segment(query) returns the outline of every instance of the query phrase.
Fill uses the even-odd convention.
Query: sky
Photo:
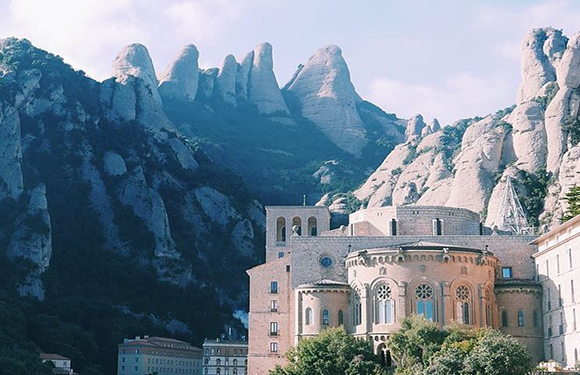
[[[136,42],[146,45],[160,74],[182,45],[194,43],[200,51],[200,65],[204,68],[219,66],[223,58],[230,53],[240,59],[258,44],[267,41],[273,45],[275,70],[279,85],[284,86],[300,63],[304,63],[317,49],[329,44],[339,45],[350,68],[353,82],[359,94],[388,112],[407,118],[420,112],[428,121],[435,116],[444,125],[459,119],[490,113],[514,104],[520,79],[520,41],[531,28],[552,26],[571,36],[580,30],[580,1],[574,0],[296,0],[0,0],[0,36],[26,38],[39,47],[61,56],[70,64],[98,80],[110,77],[112,60],[123,46]]]

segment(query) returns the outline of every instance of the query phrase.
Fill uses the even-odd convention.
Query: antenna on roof
[[[306,194],[304,194],[303,197],[303,206],[306,206]]]

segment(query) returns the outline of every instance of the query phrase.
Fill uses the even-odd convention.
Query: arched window
[[[343,310],[339,310],[338,315],[338,325],[340,326],[344,325],[344,314]]]
[[[219,359],[216,359],[216,365],[219,366],[221,365],[221,359],[217,358]]]
[[[276,230],[277,235],[276,240],[278,242],[286,242],[286,220],[284,217],[280,217],[277,219]]]
[[[221,369],[219,368],[216,369],[216,374],[220,375],[221,373]]]
[[[470,312],[471,290],[465,285],[459,285],[456,290],[456,307],[457,321],[463,324],[470,324],[471,320],[470,321],[471,316]]]
[[[519,312],[518,310],[518,327],[524,327],[524,312],[520,310]]]
[[[417,299],[417,305],[416,307],[418,315],[423,315],[427,319],[433,321],[434,319],[434,292],[432,286],[428,284],[423,283],[418,285],[415,290],[415,295]]]
[[[354,294],[354,301],[353,305],[354,305],[353,321],[353,325],[356,326],[360,325],[362,322],[362,306],[360,298],[360,296],[356,291]]]
[[[312,309],[309,307],[308,307],[305,312],[305,325],[307,326],[311,324],[312,322]]]
[[[322,313],[322,325],[324,326],[328,326],[330,325],[330,321],[329,312],[327,309],[324,309]]]
[[[507,311],[503,310],[501,314],[502,326],[503,327],[508,327],[508,316]]]
[[[238,364],[238,360],[237,359],[233,359],[233,366],[237,366]]]
[[[301,236],[301,221],[300,217],[294,217],[292,220],[292,230],[294,235],[294,233],[297,234],[299,236]]]
[[[233,371],[233,375],[237,375],[238,373],[236,368],[234,368]]]
[[[485,323],[486,325],[491,327],[493,325],[492,320],[492,295],[490,290],[486,288],[485,293]]]
[[[308,220],[308,234],[311,236],[317,236],[317,219],[314,217],[310,217]]]
[[[379,324],[390,324],[394,322],[394,302],[392,298],[392,290],[389,284],[381,284],[376,288],[375,297],[375,322]]]

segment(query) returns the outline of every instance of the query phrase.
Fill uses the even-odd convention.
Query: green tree
[[[568,207],[566,211],[563,216],[563,222],[567,221],[580,214],[580,186],[572,186],[568,192],[565,196],[564,200],[568,203]]]
[[[372,343],[367,341],[355,339],[352,335],[347,334],[342,328],[335,328],[326,330],[314,338],[300,341],[298,345],[287,353],[289,364],[284,367],[278,366],[269,374],[273,375],[376,375],[383,374],[379,359],[374,353]]]
[[[466,357],[464,362],[465,366],[464,370],[458,374],[473,375],[524,375],[529,373],[532,369],[530,358],[526,348],[520,343],[512,337],[503,334],[498,331],[488,329],[486,330],[481,330],[478,340],[476,344]]]
[[[416,315],[405,319],[402,323],[401,328],[389,337],[388,345],[397,366],[396,373],[401,375],[421,372],[429,362],[432,355],[439,350],[444,341],[446,334],[438,328],[436,324],[424,318],[423,316]]]

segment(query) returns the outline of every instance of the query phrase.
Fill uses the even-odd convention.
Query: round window
[[[324,267],[331,267],[333,263],[332,259],[329,257],[322,257],[320,260],[320,264]]]

